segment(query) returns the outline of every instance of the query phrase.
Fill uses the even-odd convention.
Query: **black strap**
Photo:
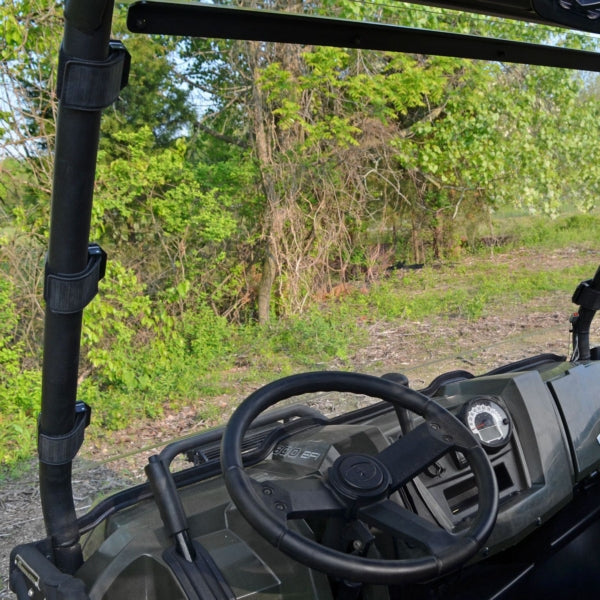
[[[572,298],[573,303],[583,308],[595,311],[600,310],[600,291],[592,287],[593,280],[588,280],[580,283],[577,288]]]
[[[44,299],[50,311],[57,314],[72,314],[82,311],[96,295],[98,290],[98,283],[104,276],[105,272],[107,255],[98,244],[90,244],[88,251],[88,263],[85,269],[79,273],[71,274],[50,273],[47,264],[44,291]]]
[[[75,409],[76,414],[74,427],[69,433],[61,435],[53,436],[48,435],[41,432],[38,424],[38,453],[40,462],[49,465],[62,465],[70,463],[76,456],[84,440],[85,428],[89,425],[91,416],[91,408],[83,402],[77,402]]]
[[[130,62],[130,56],[122,43],[115,41],[110,41],[109,54],[105,61],[94,61],[66,56],[61,47],[59,61],[59,71],[57,91],[57,95],[64,107],[74,109],[86,111],[97,111],[106,108],[116,101],[121,90],[127,85]]]

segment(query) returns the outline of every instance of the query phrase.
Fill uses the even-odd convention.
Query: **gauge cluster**
[[[501,406],[499,398],[481,395],[474,398],[465,404],[461,413],[462,419],[474,436],[488,452],[494,452],[505,446],[510,440],[512,432],[512,422],[507,410]]]
[[[495,553],[513,544],[556,512],[572,496],[573,466],[562,420],[549,386],[576,387],[565,372],[568,367],[565,363],[552,362],[546,369],[508,372],[448,382],[436,390],[434,399],[454,413],[465,425],[486,451],[497,479],[499,494],[499,513],[495,529],[489,541],[490,552]],[[466,461],[459,451],[455,451],[439,459],[416,480],[414,484],[427,509],[439,519],[445,520],[450,527],[459,530],[467,525],[477,510],[478,498],[477,484]]]

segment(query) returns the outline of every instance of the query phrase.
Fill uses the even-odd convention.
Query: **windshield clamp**
[[[72,109],[86,111],[97,111],[106,108],[116,101],[121,90],[127,85],[130,65],[130,55],[123,44],[118,41],[110,41],[109,46],[109,53],[107,58],[102,61],[85,60],[66,55],[61,47],[59,59],[59,68],[57,90],[57,95],[63,106]]]
[[[107,256],[105,251],[97,244],[93,243],[88,246],[88,263],[85,269],[79,273],[71,274],[50,273],[46,262],[46,273],[44,291],[44,299],[49,310],[56,314],[72,314],[82,311],[96,295],[98,290],[98,283],[105,275]]]
[[[38,423],[38,453],[40,462],[49,465],[62,465],[70,463],[74,459],[83,443],[85,430],[90,423],[91,415],[91,408],[85,403],[80,401],[75,404],[75,424],[72,430],[66,434],[53,436],[42,433],[39,429]]]

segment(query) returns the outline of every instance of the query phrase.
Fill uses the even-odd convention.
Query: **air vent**
[[[208,444],[190,450],[185,453],[187,460],[197,466],[220,462],[220,439],[219,442]],[[261,453],[267,449],[268,440],[272,437],[273,429],[266,431],[262,431],[250,434],[245,437],[242,443],[242,454],[247,454],[251,452]]]

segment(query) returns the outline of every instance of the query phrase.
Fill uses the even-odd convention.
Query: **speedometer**
[[[463,420],[471,432],[480,442],[484,447],[490,451],[494,451],[502,447],[508,443],[512,430],[512,426],[510,418],[506,410],[495,400],[489,396],[479,396],[470,400],[465,406],[462,414]]]

